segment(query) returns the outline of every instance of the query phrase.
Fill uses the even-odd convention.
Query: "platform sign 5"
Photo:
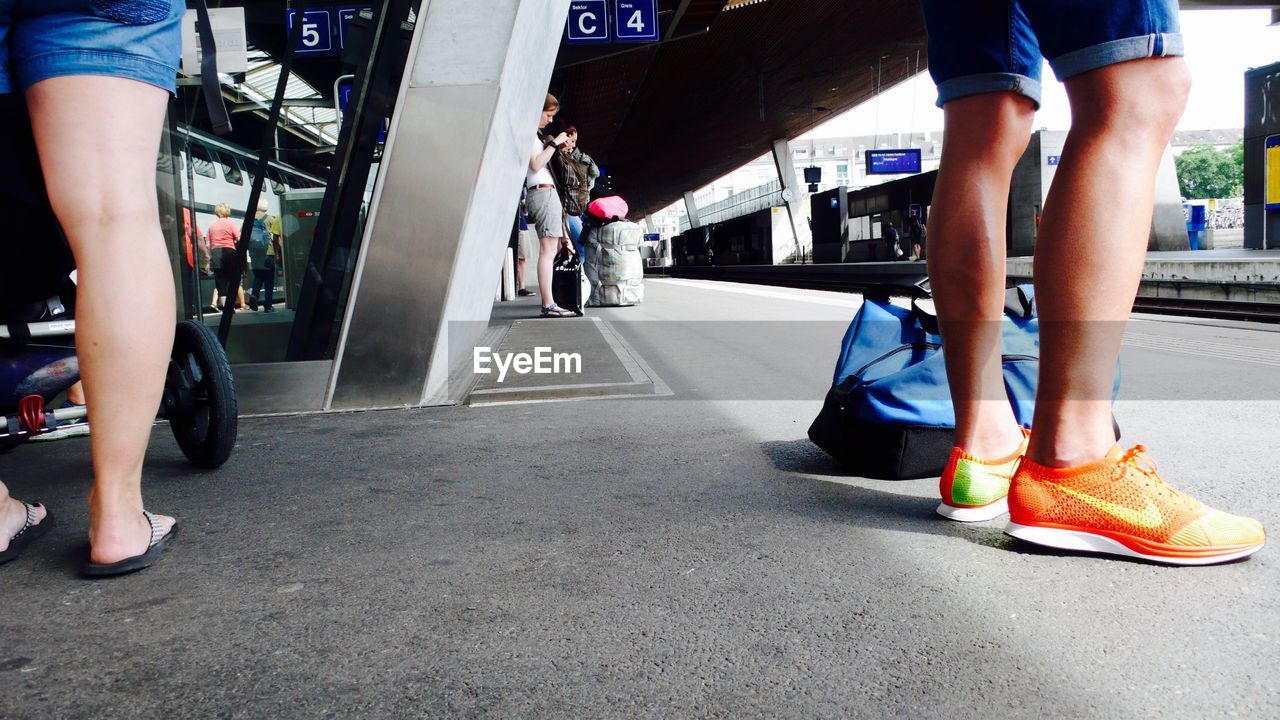
[[[333,55],[339,50],[334,44],[332,15],[326,10],[307,10],[303,13],[301,34],[294,52],[299,55]],[[286,10],[287,30],[291,34],[297,13],[294,9]]]
[[[610,38],[607,10],[607,0],[572,0],[570,4],[566,29],[566,42],[571,44],[608,42]]]
[[[614,28],[616,40],[620,42],[650,42],[659,40],[658,29],[656,0],[614,0]]]

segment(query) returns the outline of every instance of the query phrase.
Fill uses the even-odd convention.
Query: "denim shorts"
[[[173,92],[181,53],[181,20],[186,10],[185,0],[0,0],[0,94],[26,90],[40,81],[54,77],[76,75],[98,75],[137,80]]]
[[[929,70],[938,87],[938,107],[955,98],[990,92],[1012,91],[1030,98],[1039,108],[1041,96],[1041,59],[1046,57],[1059,81],[1108,65],[1141,58],[1183,55],[1183,43],[1179,28],[1177,0],[976,0],[968,3],[951,0],[921,0],[928,36]]]

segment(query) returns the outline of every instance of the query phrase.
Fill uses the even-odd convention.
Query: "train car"
[[[169,136],[157,160],[157,182],[160,198],[161,224],[170,239],[175,275],[181,284],[183,313],[190,318],[211,311],[214,281],[209,253],[196,251],[197,244],[183,241],[184,229],[191,227],[188,218],[194,215],[194,228],[202,238],[216,218],[214,208],[224,202],[230,207],[232,220],[239,221],[244,218],[258,161],[256,153],[185,125],[180,125]],[[261,200],[266,202],[269,216],[281,217],[281,199],[287,192],[324,187],[325,180],[273,159],[269,163]],[[288,256],[291,250],[289,238],[284,237],[282,251]],[[273,293],[283,300],[283,288],[278,284]],[[290,279],[281,277],[277,283],[287,283]]]
[[[232,208],[232,218],[242,218],[249,199],[253,176],[258,160],[255,153],[183,124],[173,135],[173,154],[180,196],[179,206],[194,208],[198,227],[206,228],[215,220],[214,206],[225,201]],[[288,190],[323,187],[325,180],[283,163],[270,160],[263,195],[268,202],[270,215],[280,216],[280,196]]]

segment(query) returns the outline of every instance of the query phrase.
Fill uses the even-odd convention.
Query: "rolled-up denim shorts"
[[[1041,58],[1047,59],[1059,81],[1108,65],[1142,58],[1183,55],[1183,43],[1179,28],[1177,0],[975,0],[967,3],[954,0],[921,0],[928,37],[929,70],[938,88],[938,106],[957,98],[989,92],[1012,91],[1028,97],[1039,107],[1041,98]]]
[[[59,76],[98,75],[136,80],[173,92],[181,53],[180,23],[186,8],[184,0],[0,0],[0,94],[26,90],[40,81]]]

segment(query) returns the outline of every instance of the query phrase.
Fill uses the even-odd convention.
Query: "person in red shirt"
[[[216,283],[215,306],[217,305],[216,296],[220,295],[225,303],[228,299],[232,299],[237,309],[243,307],[242,290],[240,286],[240,274],[234,266],[235,249],[240,237],[240,228],[230,218],[230,206],[226,203],[220,203],[214,208],[218,219],[211,224],[207,232],[208,244],[212,258]]]

